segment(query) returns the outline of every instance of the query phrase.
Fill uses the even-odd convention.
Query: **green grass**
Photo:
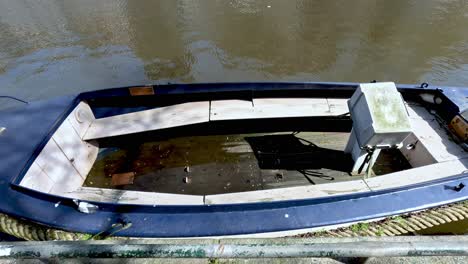
[[[81,236],[81,240],[92,240],[90,239],[94,236],[91,234],[84,234]]]
[[[368,230],[369,228],[369,223],[358,223],[356,224],[355,224],[351,226],[351,230],[354,232],[358,232]]]

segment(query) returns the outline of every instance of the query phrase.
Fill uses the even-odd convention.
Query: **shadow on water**
[[[315,177],[327,180],[333,181],[334,177],[326,175],[320,172],[314,171],[310,171],[324,168],[336,171],[347,172],[351,171],[353,161],[350,155],[338,150],[319,147],[314,143],[302,138],[296,136],[296,134],[284,134],[280,135],[269,135],[254,137],[246,137],[245,139],[250,145],[258,161],[260,169],[272,169],[295,170],[301,173],[311,184],[315,184],[311,177]]]
[[[103,139],[99,143],[101,150],[97,161],[86,179],[85,186],[140,191],[203,195],[272,189],[353,180],[358,179],[349,174],[354,160],[343,151],[348,139],[351,125],[349,117],[335,119],[325,118],[299,118],[213,122]],[[398,151],[393,153],[383,151],[374,167],[375,174],[380,175],[408,168],[408,164],[401,163],[404,159]],[[135,177],[132,184],[112,186],[112,174],[133,173]]]
[[[141,136],[138,140],[133,137],[120,138],[104,142],[98,158],[86,180],[85,186],[156,192],[188,194],[209,194],[239,192],[297,186],[352,179],[348,174],[352,161],[342,150],[348,138],[348,132],[319,132],[315,131],[293,132],[289,131],[265,132],[257,129],[254,133],[236,134],[217,134],[199,135],[186,127],[180,133],[164,135]],[[111,183],[112,174],[132,172],[136,175],[133,184],[113,187]],[[223,132],[247,132],[245,128],[226,131],[224,126]],[[213,134],[218,129],[213,129]],[[314,180],[309,176],[315,176]]]

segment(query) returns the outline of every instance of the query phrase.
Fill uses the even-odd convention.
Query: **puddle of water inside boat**
[[[349,172],[353,162],[350,156],[343,151],[350,133],[332,132],[303,132],[299,133],[287,132],[289,133],[227,135],[180,137],[160,141],[136,143],[136,142],[101,149],[97,160],[90,172],[84,185],[90,187],[108,188],[141,191],[202,195],[250,191],[355,180],[360,176],[350,176]],[[399,152],[384,152],[378,160],[374,168],[374,173],[378,175],[409,168],[409,166]],[[129,172],[136,174],[133,183],[119,186],[111,186],[112,174]]]

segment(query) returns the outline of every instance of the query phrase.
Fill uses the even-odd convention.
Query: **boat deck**
[[[275,236],[313,231],[333,225],[348,225],[358,221],[375,220],[382,217],[423,210],[435,206],[466,200],[468,157],[461,145],[452,139],[444,124],[455,111],[452,107],[457,98],[465,98],[466,92],[457,97],[453,89],[435,87],[397,86],[405,99],[413,130],[400,150],[413,168],[370,178],[349,175],[330,165],[345,164],[331,155],[318,155],[316,149],[342,150],[348,134],[352,124],[344,109],[340,111],[328,96],[349,98],[358,84],[320,84],[283,84],[267,85],[237,84],[154,86],[155,96],[130,96],[127,88],[104,90],[50,101],[27,104],[22,111],[2,113],[3,124],[7,129],[0,138],[5,147],[0,150],[6,158],[2,164],[2,191],[5,195],[1,207],[2,213],[68,231],[94,234],[101,233],[116,224],[131,224],[131,228],[119,230],[118,235],[133,237],[189,237],[247,235],[253,234]],[[238,192],[228,188],[227,179],[239,178],[236,169],[245,171],[249,164],[255,165],[257,174],[272,170],[284,171],[281,176],[257,186],[265,190]],[[290,104],[284,100],[271,102],[272,97],[280,99],[289,94],[296,97],[308,97],[321,96],[328,104],[306,111],[311,114],[304,118],[296,106],[291,117],[286,116]],[[184,194],[141,191],[125,191],[135,187],[153,188],[165,186],[169,188],[170,184],[147,184],[138,182],[148,174],[160,174],[171,169],[175,172],[160,179],[173,182],[174,187],[184,187]],[[334,182],[328,182],[318,177],[310,177],[316,185],[312,185],[305,177],[301,179],[305,186],[269,189],[276,180],[280,184],[289,184],[300,177],[288,177],[305,166],[308,171],[328,171]],[[205,117],[203,123],[181,122],[188,116],[176,105],[192,102],[193,96],[199,101],[209,101],[210,106],[199,110]],[[238,99],[247,97],[250,104],[242,105],[238,119],[228,119],[233,110],[214,111],[213,100]],[[104,185],[110,174],[136,172],[135,184],[114,188]],[[218,189],[204,190],[198,180],[213,184],[216,174],[208,172],[215,172],[222,168],[232,174],[219,181]],[[263,144],[268,138],[263,134],[243,134],[280,132],[289,136],[283,140],[284,144]],[[416,98],[429,92],[441,97],[442,105],[424,104]],[[95,187],[82,187],[92,166],[94,174],[102,176],[102,182],[93,182]],[[291,148],[294,155],[305,152],[306,158],[293,158],[293,166],[280,167],[288,160]],[[214,136],[221,133],[241,135],[241,143],[224,144],[230,135]],[[314,139],[301,133],[293,136],[308,140],[295,140],[288,131],[317,131]],[[126,139],[122,145],[106,144],[106,140],[122,136]],[[147,140],[144,136],[152,132],[172,137]],[[180,144],[170,147],[170,142],[191,142],[195,146],[182,148]],[[203,191],[204,195],[187,195],[187,187]],[[180,161],[171,167],[170,162],[158,160],[165,157]],[[316,166],[297,164],[299,160],[314,161]],[[231,157],[227,165],[212,157]],[[217,148],[205,143],[219,137]],[[175,99],[160,106],[152,101],[165,101],[169,97]],[[92,135],[87,132],[93,125],[96,133]],[[222,106],[237,106],[239,102],[233,102]],[[393,167],[379,160],[385,169]],[[184,131],[184,135],[174,135],[174,131]],[[247,146],[250,151],[240,151],[241,146]],[[232,193],[208,195],[219,191]],[[250,131],[239,132],[236,128],[244,128]],[[185,177],[190,177],[190,183],[184,183]],[[303,103],[304,110],[312,104]],[[268,103],[257,98],[269,98]],[[245,155],[245,159],[238,160],[240,155]],[[455,103],[462,110],[463,104]],[[99,102],[100,98],[110,104]],[[151,150],[145,146],[156,146]],[[340,140],[332,139],[335,134]],[[215,167],[219,163],[225,167]],[[96,188],[100,184],[106,188]]]
[[[167,140],[141,143],[133,145],[128,144],[101,149],[97,160],[86,179],[84,186],[151,192],[200,195],[218,194],[272,189],[297,186],[303,186],[354,180],[363,177],[349,175],[353,163],[351,156],[343,152],[350,133],[342,132],[283,132],[281,133],[266,133],[183,137],[171,138]],[[381,175],[410,168],[409,164],[399,151],[383,151],[373,169],[372,175]],[[135,172],[134,183],[117,186],[112,185],[112,174]]]

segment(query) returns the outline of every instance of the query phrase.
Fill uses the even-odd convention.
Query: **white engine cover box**
[[[394,82],[382,82],[380,83],[368,83],[360,84],[358,88],[348,101],[348,105],[350,110],[350,114],[353,121],[353,129],[360,147],[369,146],[391,145],[390,146],[400,145],[407,136],[412,132],[409,117],[401,95],[397,90]]]

